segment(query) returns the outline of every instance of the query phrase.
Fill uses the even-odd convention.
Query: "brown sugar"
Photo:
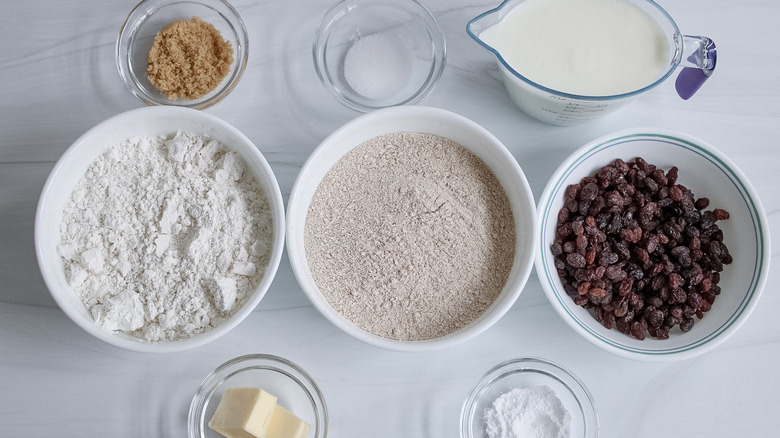
[[[157,33],[147,58],[147,76],[152,85],[171,99],[196,99],[204,96],[216,88],[228,73],[233,62],[233,49],[230,42],[223,39],[221,34],[211,23],[205,22],[196,16],[189,20],[176,20],[166,25]]]

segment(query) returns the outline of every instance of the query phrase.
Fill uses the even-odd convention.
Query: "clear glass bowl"
[[[533,388],[544,384],[553,390],[571,416],[571,438],[596,438],[599,432],[598,417],[593,398],[583,382],[567,369],[550,361],[537,358],[521,358],[500,363],[488,371],[478,382],[469,395],[463,406],[461,417],[461,438],[485,438],[485,412],[497,397],[517,387]]]
[[[441,75],[446,61],[446,45],[444,37],[432,13],[419,0],[342,0],[335,4],[324,16],[321,24],[316,33],[313,49],[315,69],[322,83],[347,107],[364,112],[384,107],[417,103],[432,91]]]
[[[174,105],[199,109],[204,109],[218,102],[231,92],[240,79],[246,67],[248,55],[248,38],[245,26],[237,11],[225,0],[201,0],[197,1],[165,0],[145,0],[138,4],[131,12],[122,26],[116,45],[116,62],[120,76],[133,94],[148,105]],[[152,85],[146,75],[147,56],[157,32],[167,24],[178,19],[190,19],[197,16],[204,21],[212,24],[232,46],[234,59],[228,74],[216,88],[201,98],[189,100],[178,99],[174,100],[169,99]]]
[[[319,438],[327,437],[329,424],[327,407],[323,395],[316,383],[309,374],[289,360],[273,355],[254,354],[237,357],[226,362],[218,367],[204,379],[191,402],[188,418],[188,437],[193,438],[217,438],[223,436],[207,426],[226,390],[231,387],[252,387],[261,388],[276,396],[278,405],[293,413],[311,426],[308,437]]]

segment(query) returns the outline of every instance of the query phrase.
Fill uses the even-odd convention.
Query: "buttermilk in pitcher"
[[[625,0],[527,0],[513,7],[499,22],[483,31],[479,37],[499,53],[506,63],[519,74],[541,86],[560,92],[583,96],[609,96],[632,92],[652,84],[669,69],[670,49],[666,35],[656,20],[636,5]]]

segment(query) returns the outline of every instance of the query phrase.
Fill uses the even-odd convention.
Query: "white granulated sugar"
[[[517,387],[497,397],[485,412],[486,433],[488,438],[568,438],[570,434],[570,414],[552,389],[546,386],[538,386],[533,388]]]
[[[65,263],[66,278],[99,324],[109,331],[120,331],[148,341],[169,341],[185,339],[209,330],[237,311],[247,300],[260,281],[268,264],[273,231],[269,205],[260,185],[244,167],[243,158],[219,143],[199,134],[179,132],[171,139],[134,137],[110,149],[95,160],[74,190],[63,211],[59,252]]]
[[[412,69],[412,61],[408,45],[402,38],[394,34],[381,32],[364,36],[354,42],[347,52],[344,62],[344,73],[346,81],[354,91],[366,98],[380,100],[389,98],[403,90],[409,82]]]
[[[515,233],[513,214],[507,197],[497,178],[481,160],[465,148],[447,139],[429,134],[405,132],[376,137],[354,148],[331,168],[315,191],[306,219],[304,241],[307,261],[318,288],[336,311],[365,331],[391,339],[412,341],[436,338],[452,333],[478,318],[496,299],[505,285],[514,261]]]

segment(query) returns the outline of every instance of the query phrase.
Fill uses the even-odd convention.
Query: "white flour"
[[[510,391],[499,396],[485,413],[486,433],[489,438],[565,438],[570,436],[570,415],[553,390],[546,386],[538,386],[532,389],[521,387],[515,388]]]
[[[74,190],[63,212],[59,253],[65,262],[66,278],[99,324],[109,331],[120,331],[148,341],[165,341],[185,339],[215,327],[241,307],[259,282],[268,263],[272,236],[272,223],[268,203],[257,181],[244,170],[243,158],[209,138],[181,131],[172,139],[134,137],[110,149],[93,162]]]

